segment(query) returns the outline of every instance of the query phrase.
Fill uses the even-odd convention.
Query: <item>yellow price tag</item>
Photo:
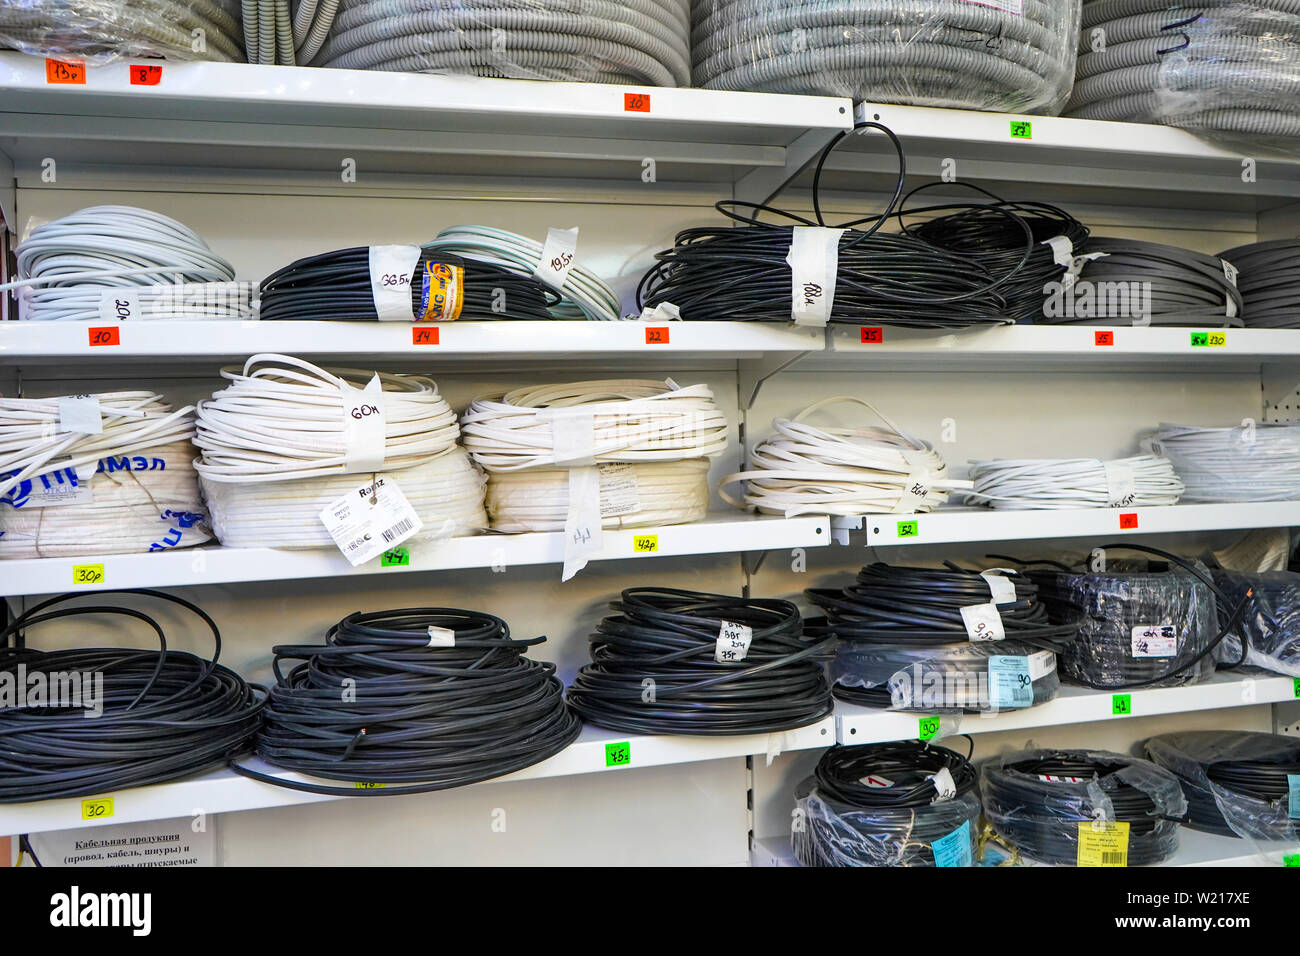
[[[374,789],[382,789],[386,788],[386,784],[381,782],[355,782],[355,789],[363,790]]]
[[[105,583],[105,566],[101,564],[92,564],[90,565],[78,565],[73,567],[73,585],[100,584]]]
[[[657,552],[659,548],[658,539],[657,535],[636,535],[633,540],[635,553],[644,553]]]
[[[1080,822],[1078,826],[1078,842],[1077,863],[1078,867],[1126,867],[1128,863],[1129,834],[1130,826],[1129,822]]]
[[[100,799],[83,800],[82,805],[82,820],[93,820],[106,819],[114,816],[114,802],[112,798],[98,798]]]

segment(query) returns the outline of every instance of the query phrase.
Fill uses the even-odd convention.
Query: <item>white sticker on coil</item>
[[[960,612],[970,641],[975,642],[1005,640],[1004,624],[996,606],[992,602],[961,607]]]
[[[932,781],[937,793],[931,804],[949,800],[955,797],[957,793],[956,784],[948,767],[943,767],[938,771],[926,778]]]
[[[1220,259],[1221,264],[1225,277],[1232,286],[1237,287],[1238,283],[1239,269],[1227,260]]]
[[[412,298],[412,277],[419,262],[421,251],[419,247],[411,245],[369,246],[369,264],[372,295],[379,322],[415,322],[415,316]]]
[[[681,321],[682,319],[679,307],[670,302],[662,302],[652,308],[644,307],[639,317],[639,321],[646,322],[673,321]]]
[[[345,464],[343,472],[351,474],[377,471],[382,469],[386,453],[386,406],[380,376],[376,373],[363,389],[358,389],[345,382],[341,383],[342,413]]]
[[[575,264],[576,250],[579,232],[578,227],[568,229],[549,228],[548,232],[534,276],[549,286],[557,290],[561,290]]]
[[[601,522],[599,472],[595,466],[572,467],[568,471],[568,502],[565,529],[564,563],[562,573],[562,582],[567,582],[588,563],[590,556],[600,551],[603,545],[603,534]]]
[[[57,400],[60,421],[59,426],[59,433],[102,434],[103,428],[100,402],[96,395],[61,396]]]
[[[1015,583],[1003,572],[1016,573],[1010,569],[992,568],[981,572],[980,575],[989,586],[991,594],[991,603],[997,605],[1016,602]]]
[[[420,531],[424,525],[392,476],[377,476],[374,480],[351,490],[325,507],[319,514],[320,519],[342,553],[352,566],[356,567],[399,545]]]
[[[1150,624],[1139,624],[1131,629],[1131,655],[1135,658],[1172,658],[1177,656],[1179,651],[1177,630],[1173,625],[1165,624],[1158,625]]]
[[[1028,664],[1031,681],[1036,681],[1055,671],[1057,664],[1055,654],[1049,651],[1039,651],[1028,656]]]
[[[800,326],[825,327],[829,320],[833,306],[838,267],[838,246],[845,229],[795,226],[792,231],[792,241],[786,260],[792,272],[792,321]]]
[[[871,774],[859,778],[859,782],[866,787],[877,789],[889,788],[894,786],[894,780],[877,774]]]
[[[99,307],[99,316],[101,321],[110,323],[114,322],[138,320],[142,318],[139,297],[139,288],[116,288],[104,290],[100,296]]]
[[[1113,508],[1131,506],[1136,499],[1136,475],[1134,469],[1127,463],[1120,461],[1101,461],[1107,487],[1107,506]]]
[[[930,493],[931,489],[929,485],[930,475],[929,470],[921,470],[910,474],[906,479],[899,498],[898,507],[901,513],[914,513],[922,507]]]
[[[715,644],[715,661],[722,663],[728,663],[742,661],[746,658],[753,639],[753,633],[751,627],[726,621],[722,621]]]
[[[65,467],[29,480],[30,490],[21,495],[22,483],[13,493],[11,500],[15,508],[39,508],[72,505],[93,505],[94,498],[91,481],[96,471],[96,462],[90,462],[73,467]]]
[[[1000,10],[1010,13],[1016,16],[1023,16],[1023,0],[963,0],[967,2]]]
[[[595,466],[595,425],[593,412],[577,409],[545,409],[538,415],[539,419],[550,421],[554,464],[563,467]]]
[[[429,639],[427,647],[455,647],[456,632],[452,629],[438,627],[431,625],[427,628]]]
[[[600,514],[602,518],[617,517],[641,511],[641,504],[638,479],[633,465],[624,463],[602,463],[597,466],[599,478],[600,504]]]

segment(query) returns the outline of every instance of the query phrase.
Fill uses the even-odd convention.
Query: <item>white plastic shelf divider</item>
[[[410,546],[410,565],[383,567],[380,558],[353,569],[336,549],[321,549],[297,551],[208,547],[139,554],[8,560],[0,561],[0,596],[18,596],[84,590],[199,585],[270,580],[339,578],[343,576],[562,563],[564,551],[563,532],[510,535],[483,535]],[[820,546],[829,542],[829,521],[823,517],[765,518],[740,515],[715,516],[698,523],[604,532],[604,547],[591,560],[610,560],[742,552]],[[75,568],[103,565],[99,580],[78,581]]]
[[[249,779],[224,768],[195,778],[95,795],[114,799],[112,817],[83,820],[82,807],[83,798],[70,798],[0,806],[0,834],[32,833],[102,825],[132,823],[191,815],[198,808],[212,814],[331,801],[346,798],[302,792]],[[631,736],[588,726],[573,744],[548,760],[483,784],[546,778],[750,756],[760,756],[829,746],[833,738],[832,716],[803,727],[778,733],[729,737]],[[250,758],[243,761],[251,768],[296,780],[343,787],[348,785],[283,771]],[[607,745],[627,747],[627,762],[611,763]],[[359,797],[376,810],[388,797]]]
[[[1300,699],[1300,679],[1270,676],[1237,676],[1220,671],[1211,681],[1191,686],[1126,690],[1113,693],[1063,685],[1058,698],[1029,708],[1001,712],[995,715],[942,715],[938,741],[953,735],[1004,731],[1210,710],[1275,703]],[[918,739],[922,722],[931,719],[932,715],[879,710],[838,702],[836,710],[836,741],[848,745]],[[1128,704],[1115,700],[1116,696],[1128,696]]]

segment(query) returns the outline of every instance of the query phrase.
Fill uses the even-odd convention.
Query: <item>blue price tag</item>
[[[931,844],[936,867],[972,867],[972,845],[970,821],[965,821],[955,830]]]
[[[991,703],[998,708],[1019,708],[1031,706],[1034,698],[1028,656],[990,656],[988,663],[989,692]]]
[[[1289,792],[1289,817],[1293,819],[1300,819],[1300,774],[1288,774]]]

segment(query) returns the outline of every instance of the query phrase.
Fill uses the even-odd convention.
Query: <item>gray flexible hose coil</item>
[[[45,0],[38,4],[14,5],[0,2],[0,48],[10,48],[39,55],[69,55],[100,64],[124,57],[162,57],[235,61],[244,59],[238,0]]]
[[[245,42],[248,62],[269,65],[305,65],[315,57],[325,40],[337,14],[339,0],[295,0],[291,11],[290,0],[242,0]]]
[[[1224,251],[1218,255],[1233,264],[1239,271],[1237,282],[1244,301],[1243,317],[1247,328],[1300,329],[1300,239],[1281,239],[1245,245]]]

